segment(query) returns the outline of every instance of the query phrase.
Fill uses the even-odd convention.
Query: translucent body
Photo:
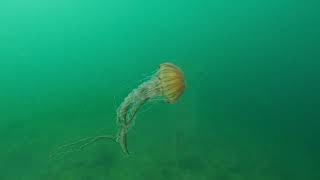
[[[117,124],[119,128],[118,133],[114,136],[108,136],[110,135],[85,138],[70,144],[64,145],[59,148],[57,152],[53,154],[53,156],[70,152],[78,151],[91,144],[102,139],[109,139],[119,143],[124,153],[128,155],[129,153],[127,143],[127,134],[130,128],[133,126],[136,115],[143,105],[149,101],[161,99],[171,104],[175,103],[183,93],[185,88],[184,77],[182,71],[178,67],[173,64],[169,63],[163,63],[155,73],[151,77],[141,84],[135,89],[131,91],[121,104],[117,110]]]

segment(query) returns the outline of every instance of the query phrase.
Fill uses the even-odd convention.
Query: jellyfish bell
[[[185,89],[185,82],[183,73],[181,69],[177,66],[171,63],[162,63],[164,64],[160,64],[160,67],[157,76],[159,79],[160,83],[160,87],[162,94],[162,95],[166,100],[168,103],[172,104],[177,102],[177,101],[183,93]]]
[[[135,117],[137,113],[145,103],[151,101],[160,99],[172,104],[176,103],[181,96],[184,92],[185,88],[185,81],[183,73],[181,69],[177,66],[171,63],[162,63],[157,71],[144,82],[130,92],[120,105],[117,110],[117,119],[118,125],[128,128],[132,126],[134,122]]]

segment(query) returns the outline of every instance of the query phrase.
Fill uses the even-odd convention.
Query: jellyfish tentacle
[[[116,142],[116,138],[115,136],[107,135],[100,135],[102,136],[97,136],[84,138],[68,144],[62,145],[52,153],[50,154],[49,159],[52,159],[50,160],[57,158],[58,156],[62,156],[66,154],[71,153],[77,152],[82,150],[88,146],[99,141],[103,139],[108,139],[113,141]]]

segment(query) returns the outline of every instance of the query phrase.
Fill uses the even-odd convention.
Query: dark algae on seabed
[[[112,140],[120,145],[124,154],[129,155],[127,143],[127,135],[129,130],[134,124],[135,118],[138,112],[143,106],[146,103],[150,101],[154,101],[158,100],[165,101],[171,104],[174,104],[184,92],[185,88],[185,81],[183,73],[181,69],[177,66],[171,63],[162,63],[157,71],[144,82],[137,87],[136,89],[132,90],[120,105],[117,110],[117,118],[118,132],[115,136],[109,135],[104,135],[92,137],[88,137],[69,144],[64,145],[60,146],[57,150],[50,155],[50,158],[54,158],[61,155],[68,153],[75,152],[79,151],[88,146],[98,141],[105,139]]]

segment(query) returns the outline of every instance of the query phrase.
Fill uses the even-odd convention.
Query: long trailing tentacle
[[[67,144],[59,146],[51,155],[50,153],[49,159],[54,159],[60,156],[61,156],[65,155],[69,153],[78,152],[82,150],[88,146],[101,140],[106,139],[116,142],[116,136],[102,135],[101,136],[89,137],[81,139],[72,143]]]
[[[116,136],[101,136],[89,137],[81,139],[75,142],[60,146],[57,150],[52,153],[49,158],[53,159],[59,156],[62,156],[66,154],[80,151],[86,147],[94,143],[103,139],[108,139],[113,141],[119,143],[123,151],[127,155],[129,155],[128,147],[127,142],[127,134],[129,129],[133,126],[135,118],[138,112],[141,108],[148,100],[152,98],[153,95],[150,94],[150,91],[155,89],[154,85],[151,81],[147,81],[139,86],[130,93],[121,104],[117,111],[117,121],[119,126],[119,130]]]

